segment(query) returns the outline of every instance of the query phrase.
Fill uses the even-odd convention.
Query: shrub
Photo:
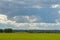
[[[4,32],[7,33],[12,33],[13,31],[13,29],[9,28],[4,29]]]
[[[4,32],[3,31],[3,29],[0,29],[0,33]]]

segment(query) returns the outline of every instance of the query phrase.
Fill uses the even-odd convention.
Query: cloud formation
[[[57,19],[56,23],[33,23],[34,21],[30,23],[18,23],[15,21],[10,20],[6,17],[9,17],[6,15],[0,14],[0,24],[1,24],[5,25],[10,26],[13,28],[14,28],[18,29],[16,28],[20,29],[24,29],[25,30],[26,29],[31,30],[35,29],[33,30],[43,30],[41,29],[46,30],[50,30],[48,29],[53,30],[59,30],[60,22],[59,23]],[[21,16],[28,19],[30,18],[27,16]],[[8,27],[6,27],[8,28],[10,27]]]
[[[59,30],[60,29],[59,25],[60,27],[60,0],[0,0],[0,24],[1,28],[4,28],[4,26],[10,27],[18,29],[40,29],[38,30],[43,29],[55,29]]]
[[[38,16],[16,16],[12,18],[16,21],[18,21],[23,22],[21,21],[29,23],[33,23],[43,20]]]
[[[55,4],[50,7],[52,8],[60,8],[60,4]]]
[[[25,8],[40,8],[38,9],[43,8],[60,8],[59,5],[60,7],[60,0],[0,0],[3,2],[9,3],[10,5],[15,4],[20,5]]]

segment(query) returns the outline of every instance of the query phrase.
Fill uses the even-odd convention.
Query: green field
[[[60,34],[58,33],[0,33],[0,40],[60,40]]]

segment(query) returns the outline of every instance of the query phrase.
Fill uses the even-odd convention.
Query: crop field
[[[60,40],[60,34],[58,33],[0,33],[0,40]]]

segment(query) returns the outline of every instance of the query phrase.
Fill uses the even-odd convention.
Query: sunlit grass
[[[0,40],[60,40],[60,34],[58,33],[0,33]]]

